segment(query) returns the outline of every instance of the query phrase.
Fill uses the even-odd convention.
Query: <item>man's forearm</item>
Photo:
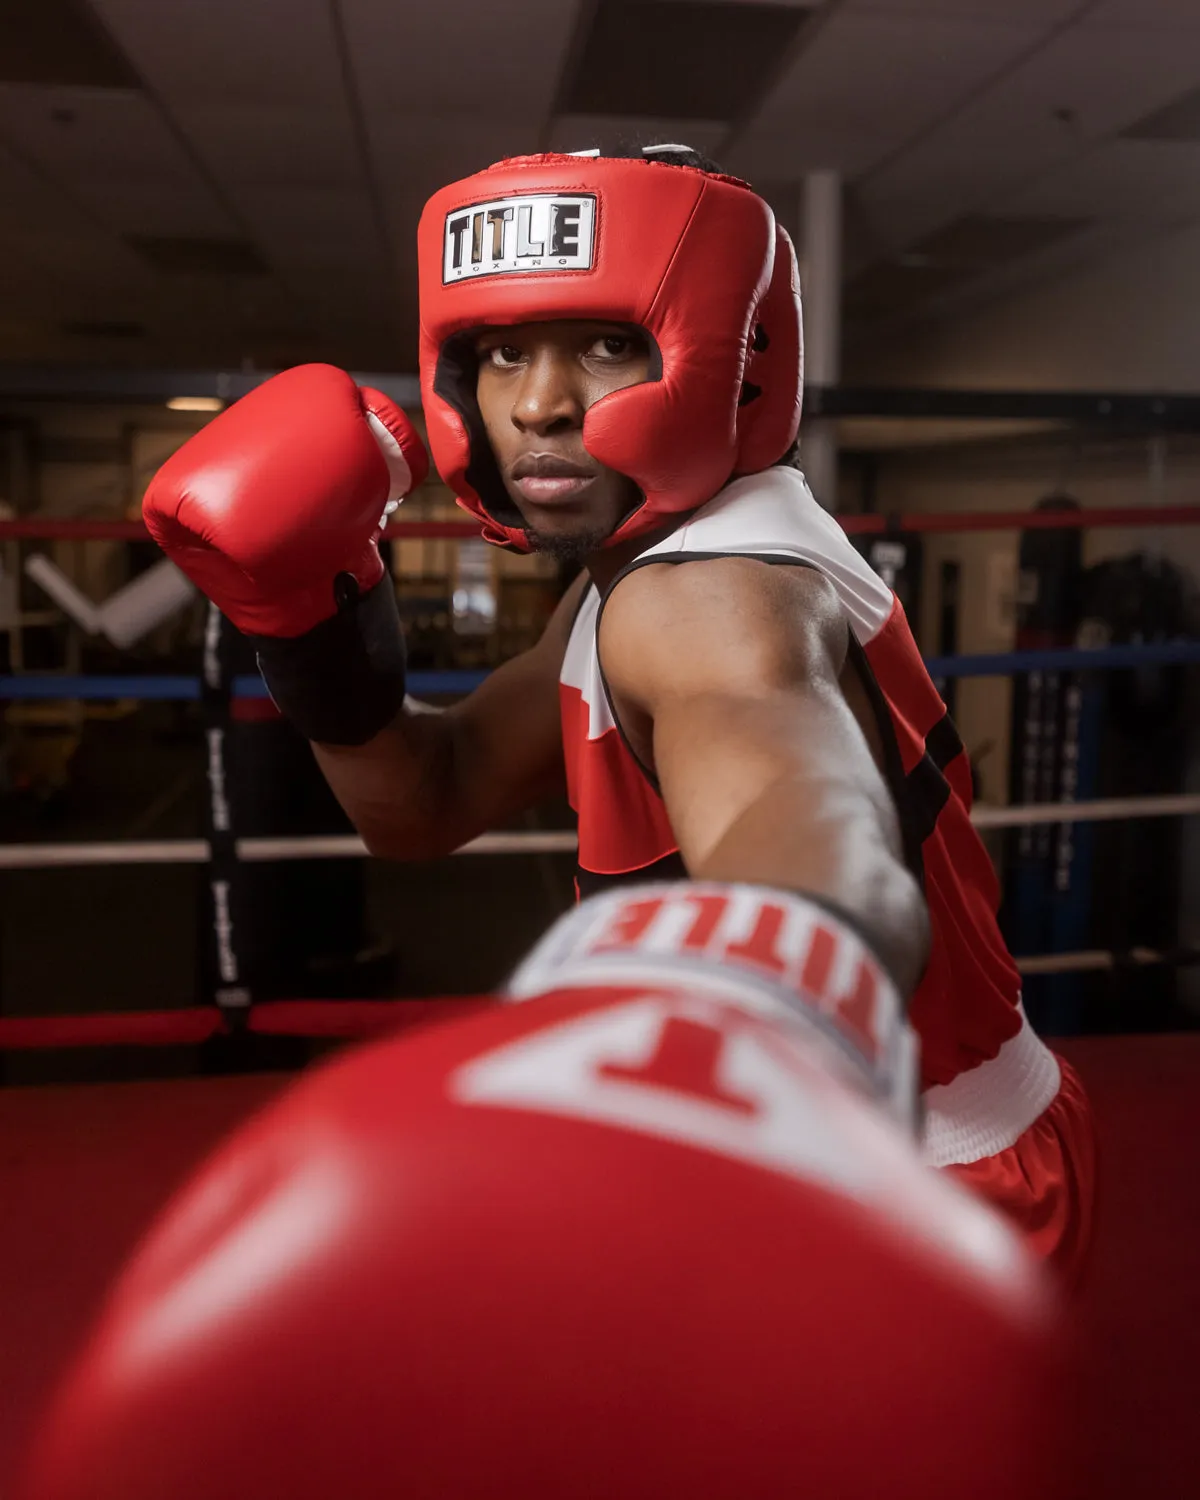
[[[384,857],[418,860],[447,855],[476,834],[459,794],[456,760],[456,727],[451,714],[409,698],[393,722],[363,746],[334,746],[314,744],[313,749],[322,773],[371,852]]]
[[[688,870],[694,878],[768,884],[825,898],[856,922],[905,993],[912,993],[925,967],[930,941],[927,907],[918,883],[903,864],[891,809],[882,809],[857,786],[815,788],[808,779],[786,779],[770,787],[739,814],[716,845]]]

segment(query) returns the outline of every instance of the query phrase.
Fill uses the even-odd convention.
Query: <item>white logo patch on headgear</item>
[[[443,284],[452,284],[487,275],[585,270],[592,268],[595,242],[595,195],[559,193],[514,196],[475,204],[446,214],[443,256]]]

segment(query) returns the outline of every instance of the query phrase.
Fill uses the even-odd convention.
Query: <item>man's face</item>
[[[538,322],[484,330],[475,343],[479,362],[477,395],[480,413],[508,495],[523,517],[535,549],[569,561],[579,561],[598,548],[641,497],[632,480],[601,465],[585,451],[582,432],[585,414],[594,402],[614,391],[645,381],[649,372],[649,349],[643,334],[620,325],[575,320]]]

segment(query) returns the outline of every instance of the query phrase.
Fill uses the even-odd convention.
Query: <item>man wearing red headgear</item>
[[[924,1168],[906,1127],[917,1105],[911,1041],[898,994],[865,946],[804,899],[761,889],[678,883],[601,894],[558,923],[511,982],[506,1004],[364,1049],[305,1078],[227,1144],[178,1198],[137,1253],[42,1424],[16,1500],[766,1500],[798,1494],[828,1500],[1010,1500],[1091,1494],[1077,1465],[1074,1346],[1038,1269],[997,1215]],[[788,973],[768,974],[745,939],[766,925]]]
[[[565,786],[579,817],[579,888],[584,897],[625,878],[751,881],[805,896],[863,935],[907,998],[921,1043],[926,1160],[967,1180],[1022,1227],[1038,1252],[1074,1276],[1090,1233],[1093,1163],[1089,1109],[1073,1074],[1034,1034],[1021,1011],[1019,975],[997,929],[995,873],[970,823],[970,776],[962,745],[922,662],[899,603],[819,507],[789,460],[797,434],[802,380],[799,290],[793,248],[762,198],[670,147],[625,158],[544,155],[505,162],[434,195],[419,226],[423,402],[438,470],[495,545],[577,559],[585,566],[536,648],[505,664],[476,692],[441,714],[404,700],[404,641],[374,543],[383,513],[425,470],[421,445],[391,402],[325,366],[288,371],[221,416],[171,459],[147,493],[146,522],[167,551],[255,642],[275,702],[312,741],[330,783],[374,852],[407,859],[442,855]],[[759,957],[769,969],[782,961],[764,932]]]

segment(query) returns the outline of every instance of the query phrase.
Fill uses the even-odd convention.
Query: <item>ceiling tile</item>
[[[948,121],[860,185],[862,203],[894,244],[901,244],[968,209],[986,207],[1017,192],[1022,185],[1049,168],[1083,154],[1089,146],[1176,96],[1193,81],[1200,65],[1192,50],[1171,45],[1160,36],[1123,32],[1121,46],[1114,47],[1104,33],[1075,29],[1059,36],[993,88],[982,93]]]
[[[836,14],[774,87],[750,126],[761,133],[790,128],[802,134],[807,128],[838,132],[860,138],[877,132],[893,148],[975,93],[1036,42],[1041,28],[1032,25],[936,20],[916,24],[910,19],[893,16]]]
[[[336,105],[344,92],[329,0],[246,0],[242,3],[222,3],[218,0],[88,0],[150,87],[167,99],[207,100],[224,104]]]
[[[873,14],[925,19],[975,20],[1001,22],[1028,22],[1048,30],[1080,8],[1080,0],[844,0],[843,9],[846,14]]]
[[[173,275],[225,278],[266,275],[268,268],[256,248],[247,241],[240,239],[136,233],[125,236],[125,243],[154,269]]]
[[[1076,242],[1091,229],[1087,221],[1054,215],[1005,216],[966,214],[917,242],[905,254],[871,262],[848,282],[846,301],[847,318],[860,323],[892,316],[908,316],[921,306],[1018,263],[1028,264],[1068,243]]]
[[[119,49],[115,48],[86,5],[73,0],[39,0],[35,3],[25,3],[5,4],[0,33],[0,80],[13,83],[55,84],[117,88],[135,87],[137,80]]]
[[[38,232],[23,224],[18,227],[9,223],[0,226],[0,241],[5,247],[5,254],[35,264],[62,285],[92,288],[110,293],[134,289],[146,281],[144,269],[133,254],[114,237],[109,237],[92,227],[65,232]]]
[[[175,320],[182,326],[201,326],[209,322],[228,327],[270,327],[293,326],[303,321],[300,303],[293,291],[271,276],[223,277],[179,271],[155,279],[152,307],[157,320]]]
[[[351,184],[341,188],[259,187],[246,204],[246,216],[257,240],[275,264],[288,267],[383,267],[384,255],[370,201],[364,192]]]
[[[1041,215],[996,215],[966,214],[928,235],[914,247],[920,259],[943,266],[961,266],[972,270],[988,268],[1036,253],[1088,227],[1086,222],[1059,214]]]
[[[179,106],[176,117],[197,152],[224,186],[265,184],[332,187],[361,178],[362,169],[349,115],[344,109],[315,106],[186,102]]]
[[[1162,108],[1128,126],[1123,134],[1132,139],[1168,142],[1189,142],[1200,140],[1200,87],[1189,91]]]
[[[0,133],[20,142],[22,151],[62,180],[101,175],[163,179],[194,176],[194,168],[162,117],[144,95],[130,91],[0,85]]]
[[[28,251],[26,245],[12,240],[0,230],[0,312],[11,312],[56,295],[61,291],[61,283],[48,267]]]
[[[118,233],[221,236],[237,232],[227,212],[156,110],[144,96],[129,92],[0,87],[0,132],[17,141],[45,176],[53,180],[94,219]]]
[[[69,232],[74,229],[89,233],[92,229],[85,215],[69,195],[0,141],[0,203],[4,204],[0,226],[18,224],[33,231],[58,231]]]
[[[1200,83],[1200,50],[1182,46],[1173,34],[1146,30],[1130,30],[1115,39],[1101,31],[1077,27],[1057,37],[1006,82],[1002,91],[1006,102],[1014,108],[1051,111],[1069,109],[1081,134],[1091,138],[1121,129]]]
[[[787,8],[811,12],[820,10],[826,0],[766,0],[764,2],[778,8]],[[764,0],[716,0],[722,8],[742,5],[749,6],[762,6]],[[660,3],[671,4],[694,4],[696,0],[660,0]]]
[[[138,319],[113,317],[110,311],[108,316],[99,319],[90,317],[80,318],[63,317],[64,309],[60,307],[56,311],[62,333],[72,337],[109,341],[137,339],[144,337],[146,330],[145,324]]]
[[[1090,29],[1119,29],[1132,28],[1142,32],[1166,30],[1200,30],[1200,9],[1195,0],[1100,0],[1099,4],[1092,8],[1081,18],[1080,26]]]
[[[807,11],[769,4],[665,3],[661,0],[598,0],[578,49],[563,79],[559,100],[563,112],[628,116],[654,114],[678,118],[740,118],[761,98],[764,78],[770,77],[805,22]]]
[[[1118,221],[1127,220],[1171,224],[1200,212],[1200,144],[1167,144],[1145,141],[1117,139],[1102,143],[1093,150],[1035,178],[1003,202],[1003,212],[1023,214],[1053,213]]]
[[[427,111],[434,120],[455,114],[488,119],[499,133],[511,126],[539,126],[547,119],[557,93],[560,73],[574,27],[577,0],[521,0],[518,10],[486,0],[466,0],[465,4],[401,3],[382,5],[376,0],[341,0],[354,75],[372,136],[398,110],[415,119]]]
[[[289,284],[293,286],[305,306],[316,315],[327,316],[343,314],[359,320],[382,316],[396,295],[391,285],[381,274],[343,276],[302,272],[289,277]]]
[[[73,192],[101,222],[122,234],[225,237],[238,234],[238,226],[231,221],[227,212],[202,184],[157,182],[141,179],[97,178],[80,180],[73,185]]]
[[[1097,261],[1119,249],[1136,252],[1138,239],[1131,227],[1108,223],[1093,225],[1063,239],[1030,258],[997,268],[977,278],[967,279],[951,286],[922,309],[913,309],[900,322],[941,321],[956,318],[1001,299],[1023,287],[1034,286],[1077,274],[1083,266]]]

